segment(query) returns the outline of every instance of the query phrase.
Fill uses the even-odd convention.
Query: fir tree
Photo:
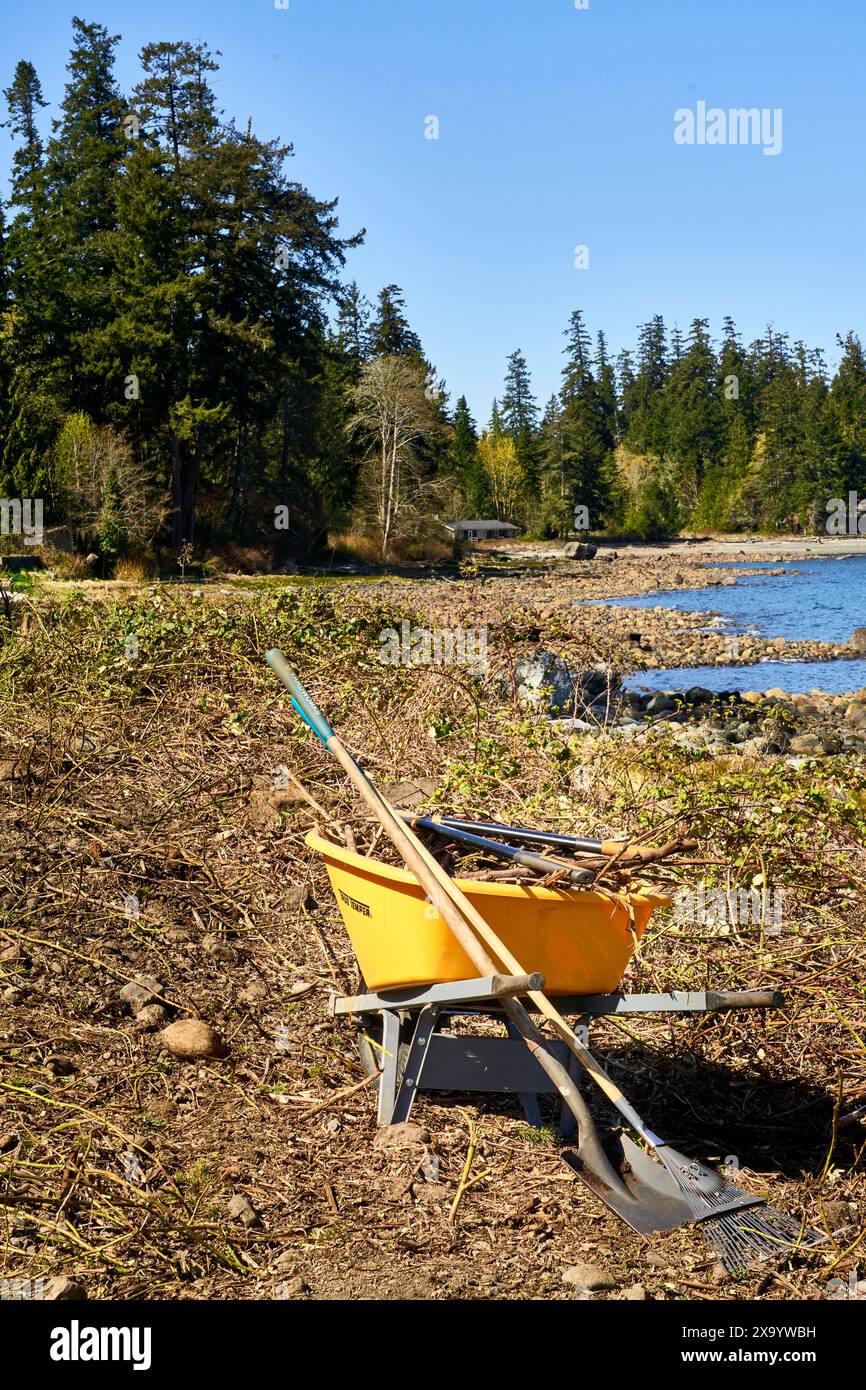
[[[381,290],[378,297],[378,305],[371,329],[371,347],[374,356],[422,356],[420,339],[410,326],[406,316],[404,295],[400,287],[392,283]]]
[[[488,502],[487,486],[484,473],[479,460],[477,447],[478,433],[465,396],[460,396],[455,408],[451,449],[451,466],[459,488],[466,517],[482,517]]]

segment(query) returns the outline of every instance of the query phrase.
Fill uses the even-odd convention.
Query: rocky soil
[[[340,586],[339,593],[145,589],[116,602],[109,592],[16,606],[0,644],[4,721],[0,750],[0,1278],[42,1280],[45,1297],[212,1299],[707,1299],[827,1297],[827,1260],[804,1260],[731,1281],[693,1229],[644,1240],[625,1228],[583,1188],[563,1162],[550,1103],[541,1132],[528,1126],[515,1097],[421,1096],[408,1129],[381,1135],[352,1025],[329,1017],[328,996],[358,989],[356,964],[322,864],[303,842],[312,824],[357,818],[357,805],[345,782],[289,710],[262,658],[269,645],[284,645],[345,737],[384,786],[423,776],[452,808],[653,839],[695,822],[710,865],[738,863],[751,881],[765,853],[788,865],[777,822],[800,816],[791,904],[784,933],[768,950],[761,927],[681,929],[660,911],[628,971],[629,989],[772,986],[789,997],[779,1014],[599,1024],[597,1043],[640,1108],[678,1145],[714,1162],[736,1153],[743,1183],[827,1229],[844,1278],[864,1222],[862,994],[866,854],[857,820],[863,700],[706,699],[706,692],[622,698],[615,676],[630,648],[624,616],[573,602],[662,585],[668,567],[589,560],[547,574]],[[476,688],[460,670],[382,668],[377,633],[402,620],[490,623],[491,669]],[[514,670],[543,649],[564,654],[566,669],[591,673],[576,713],[561,704],[543,717],[521,702]],[[740,778],[752,755],[773,772],[773,784]],[[654,643],[679,638],[667,613],[652,630]],[[456,1201],[470,1148],[474,1184]],[[137,658],[126,655],[130,632],[140,640]],[[320,804],[314,811],[285,770]]]

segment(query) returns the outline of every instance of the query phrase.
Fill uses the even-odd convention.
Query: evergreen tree
[[[165,152],[175,172],[179,170],[183,158],[193,152],[202,151],[216,138],[219,126],[219,115],[207,75],[218,71],[217,54],[211,54],[204,43],[164,42],[146,45],[141,51],[140,60],[146,77],[135,88],[135,113],[148,128],[155,141]]]
[[[848,490],[855,490],[866,496],[866,359],[860,339],[853,333],[848,333],[845,338],[837,337],[842,354],[830,391],[830,404],[836,419],[836,429],[843,450],[844,470],[838,495],[846,495]]]
[[[596,340],[596,353],[593,366],[605,440],[608,448],[619,442],[621,435],[621,426],[615,369],[608,356],[606,337],[603,331],[599,331]]]
[[[404,295],[399,286],[392,284],[383,288],[379,293],[377,310],[372,323],[370,337],[372,354],[376,356],[422,356],[420,339],[410,326],[406,316]]]
[[[12,158],[10,220],[4,244],[4,318],[0,348],[3,358],[3,406],[0,415],[0,479],[5,494],[44,494],[48,480],[48,457],[69,381],[56,351],[58,284],[68,260],[58,249],[56,219],[48,216],[43,146],[37,123],[40,109],[46,105],[34,66],[23,60],[17,64],[12,83],[4,93],[10,118],[4,123],[17,143]]]
[[[538,482],[537,431],[538,407],[531,389],[531,382],[528,365],[519,349],[508,357],[501,409],[502,429],[514,441],[518,471],[527,489],[526,514],[528,517],[538,505]]]
[[[362,295],[356,282],[352,281],[341,290],[338,301],[337,326],[336,338],[339,348],[360,368],[361,363],[369,358],[371,351],[371,330],[370,326],[371,310],[368,300]]]
[[[566,464],[565,434],[563,423],[563,409],[558,396],[552,395],[548,401],[541,424],[539,446],[539,464],[541,495],[539,526],[545,535],[567,536],[573,527],[573,485]]]
[[[672,464],[672,483],[679,501],[680,524],[687,524],[694,516],[705,474],[714,469],[718,461],[722,432],[722,416],[716,377],[716,361],[709,336],[707,319],[696,319],[691,323],[688,339],[670,373],[665,389],[668,398],[667,417],[668,438],[665,452]]]
[[[565,364],[560,392],[562,444],[562,465],[568,491],[568,512],[573,517],[578,506],[587,508],[591,530],[602,528],[608,505],[608,489],[604,463],[612,438],[603,400],[592,370],[591,340],[579,309],[572,313],[566,333]]]
[[[531,436],[536,427],[538,414],[537,404],[532,393],[530,376],[528,366],[524,357],[520,351],[515,351],[508,359],[504,390],[501,407],[503,427],[517,442],[520,437],[526,435]]]
[[[11,201],[23,214],[32,208],[42,172],[43,160],[43,144],[38,127],[38,111],[49,104],[43,99],[41,84],[36,71],[30,61],[22,60],[17,64],[11,85],[4,92],[10,118],[3,123],[19,141],[12,158]]]
[[[451,466],[458,485],[466,517],[482,517],[489,501],[485,477],[478,455],[478,433],[465,396],[461,396],[456,403],[454,416],[451,449]]]
[[[620,426],[618,438],[621,439],[627,432],[637,404],[635,399],[636,377],[633,355],[625,348],[618,355],[616,361],[616,376]]]
[[[661,316],[657,315],[639,328],[638,361],[635,379],[630,395],[628,445],[638,452],[650,452],[659,457],[663,455],[667,439],[667,403],[664,392],[669,370],[665,326]]]
[[[53,123],[53,133],[46,150],[46,179],[52,234],[50,254],[71,268],[71,275],[51,278],[52,293],[45,310],[51,325],[51,354],[62,375],[74,383],[68,405],[85,410],[95,419],[104,418],[107,369],[99,344],[100,335],[113,321],[111,234],[116,230],[115,187],[127,146],[122,125],[127,109],[114,78],[114,51],[120,39],[102,25],[73,18],[73,40],[60,118]],[[113,382],[118,397],[122,397],[122,381]]]

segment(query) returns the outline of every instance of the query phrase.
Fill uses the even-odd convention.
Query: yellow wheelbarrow
[[[654,909],[672,901],[664,895],[641,890],[618,894],[461,880],[456,882],[517,959],[531,961],[534,970],[544,975],[546,992],[556,995],[594,995],[616,990]],[[426,901],[421,887],[411,873],[357,854],[313,831],[306,836],[306,844],[322,855],[345,926],[367,986],[376,991],[421,984],[442,984],[464,980],[477,972],[437,910]]]

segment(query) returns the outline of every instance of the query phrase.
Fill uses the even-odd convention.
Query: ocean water
[[[802,693],[807,694],[814,690],[835,694],[863,691],[866,686],[866,660],[859,659],[851,661],[814,662],[762,662],[745,665],[704,666],[632,672],[624,678],[624,687],[641,691],[682,690],[698,685],[712,691],[746,692],[779,689],[789,694]]]
[[[866,553],[857,556],[784,562],[785,575],[769,575],[765,571],[781,567],[778,563],[754,565],[755,574],[739,579],[735,587],[686,590],[611,600],[612,605],[635,608],[660,608],[707,613],[707,626],[731,635],[744,634],[805,640],[846,641],[857,627],[866,626]],[[631,673],[626,682],[630,687],[653,690],[701,685],[713,690],[764,690],[774,687],[793,693],[819,689],[833,694],[866,688],[866,658],[824,662],[774,661],[745,665],[711,666]],[[743,565],[743,560],[712,566],[722,570]]]

